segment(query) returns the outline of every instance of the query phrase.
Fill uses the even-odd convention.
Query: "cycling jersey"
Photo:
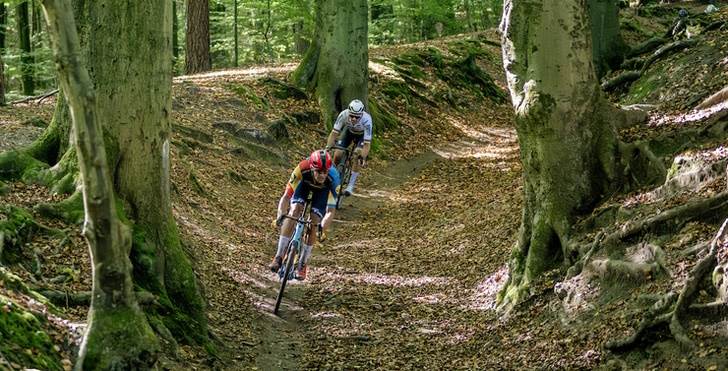
[[[320,217],[324,215],[327,207],[332,208],[336,207],[337,189],[340,184],[340,178],[337,170],[332,166],[329,170],[326,180],[320,184],[315,182],[313,171],[307,158],[299,163],[292,173],[286,187],[286,195],[291,198],[291,203],[295,204],[298,203],[303,204],[310,193],[312,193],[312,198],[311,203],[313,212]]]
[[[355,134],[363,134],[363,142],[371,142],[372,138],[372,118],[367,112],[363,112],[362,117],[357,122],[352,124],[349,119],[349,110],[345,109],[338,115],[333,128],[335,131],[340,132],[346,127],[351,132]]]

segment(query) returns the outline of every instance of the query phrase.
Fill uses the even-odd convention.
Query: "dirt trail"
[[[466,323],[448,313],[475,311],[483,314],[484,302],[493,301],[494,289],[504,277],[488,281],[484,279],[504,263],[518,219],[519,172],[515,134],[512,129],[485,127],[462,127],[464,134],[462,143],[434,148],[411,159],[376,165],[366,171],[355,195],[347,199],[337,215],[333,234],[327,242],[315,249],[308,281],[289,285],[279,319],[270,319],[270,339],[264,339],[258,354],[290,347],[302,351],[287,354],[284,358],[263,357],[256,362],[260,368],[315,367],[331,368],[368,367],[413,367],[432,363],[422,358],[433,344],[448,347],[471,338]],[[492,229],[507,227],[499,231],[482,231],[484,224],[476,223],[475,229],[468,226],[475,218],[483,220],[485,214]],[[272,302],[278,284],[273,276],[266,291],[268,303]],[[479,180],[489,179],[492,188],[476,192]],[[274,340],[281,330],[287,336],[302,336],[288,341]],[[472,255],[486,248],[488,254]],[[495,262],[489,256],[494,252],[499,258]],[[499,237],[485,241],[494,232]],[[489,200],[489,207],[483,208],[483,202]],[[493,223],[493,217],[503,219]]]

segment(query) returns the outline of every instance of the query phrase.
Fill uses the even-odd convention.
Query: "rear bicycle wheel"
[[[286,259],[282,268],[283,276],[281,277],[281,281],[280,286],[276,300],[273,313],[277,315],[281,303],[283,298],[284,292],[287,282],[293,271],[295,263],[296,254],[296,250],[293,246],[294,241],[290,241],[288,248],[288,253]]]

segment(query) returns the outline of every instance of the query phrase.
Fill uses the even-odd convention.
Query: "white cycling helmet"
[[[353,115],[358,116],[362,115],[364,111],[364,105],[360,100],[356,99],[355,99],[350,102],[350,103],[348,107],[349,113]]]

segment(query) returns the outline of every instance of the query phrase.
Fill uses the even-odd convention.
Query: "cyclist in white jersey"
[[[366,166],[366,160],[370,149],[372,137],[372,120],[371,115],[364,111],[364,105],[360,100],[356,99],[351,101],[347,109],[343,110],[338,116],[335,122],[327,142],[327,148],[331,148],[335,144],[341,147],[349,147],[353,142],[354,146],[354,156],[358,156],[359,161],[353,161],[351,176],[347,187],[342,193],[347,196],[352,194],[354,189],[355,183],[362,168]],[[342,150],[336,150],[334,154],[334,163],[337,164],[341,161],[342,154]]]

